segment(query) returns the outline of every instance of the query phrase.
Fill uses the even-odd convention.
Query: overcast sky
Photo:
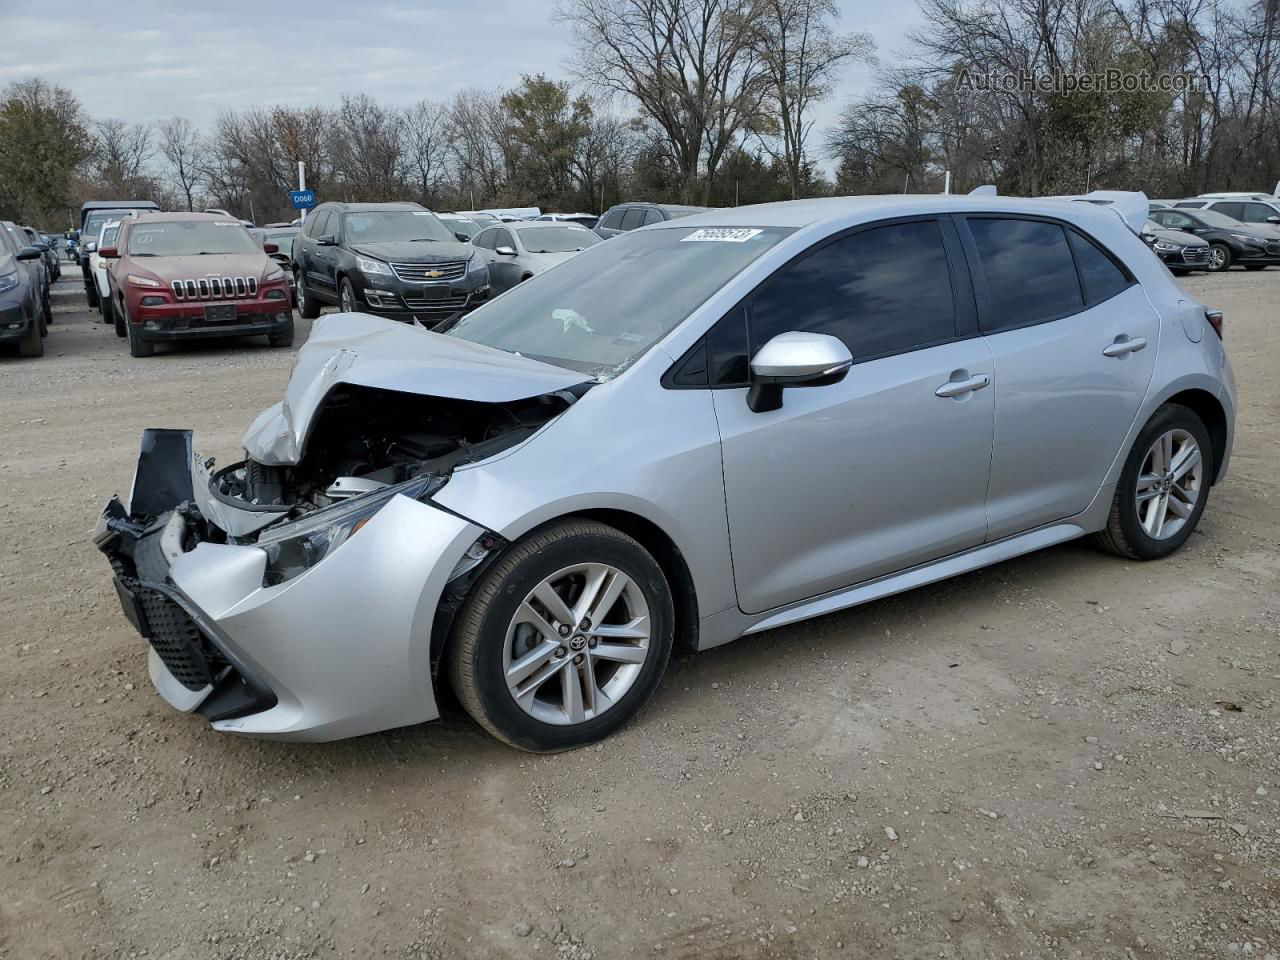
[[[304,5],[263,0],[220,0],[216,3],[113,0],[109,3],[65,6],[0,0],[0,85],[36,74],[73,90],[92,117],[148,122],[180,114],[207,130],[220,110],[269,104],[332,105],[345,93],[366,93],[387,104],[405,105],[421,98],[442,99],[466,87],[495,88],[516,85],[521,74],[541,72],[562,79],[570,46],[569,29],[553,20],[554,0],[405,0],[401,2],[316,0]],[[866,30],[874,36],[880,57],[891,60],[916,22],[916,5],[893,0],[837,0],[843,12],[841,31]],[[847,69],[833,100],[821,109],[820,127],[836,115],[844,100],[866,89],[871,74],[865,67]]]

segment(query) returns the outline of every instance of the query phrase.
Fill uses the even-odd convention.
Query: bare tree
[[[449,154],[449,135],[450,123],[448,109],[439,102],[422,99],[405,110],[401,120],[403,129],[403,159],[406,176],[412,178],[417,189],[419,201],[427,205],[438,195],[440,184],[446,174],[446,167]]]
[[[680,198],[690,201],[704,170],[702,198],[708,198],[717,166],[736,136],[756,119],[765,92],[760,54],[753,42],[760,0],[564,0],[558,15],[573,27],[576,44],[575,73],[585,82],[634,99],[663,134],[680,173]]]
[[[354,199],[372,201],[394,199],[400,180],[402,161],[403,117],[401,113],[383,107],[366,94],[344,97],[334,116],[334,135],[331,140],[331,154],[336,173],[349,187]]]
[[[160,151],[170,167],[170,179],[182,194],[188,210],[193,210],[195,190],[206,180],[206,148],[205,143],[189,120],[184,117],[174,117],[157,124]]]
[[[841,66],[852,60],[869,60],[873,58],[874,42],[867,33],[835,34],[831,24],[839,14],[834,0],[761,0],[755,24],[755,40],[767,84],[766,115],[772,135],[760,137],[768,153],[784,164],[789,178],[792,198],[799,198],[806,164],[806,144],[814,122],[810,115],[811,107],[829,96],[832,84]]]
[[[142,124],[132,124],[116,119],[106,119],[94,123],[93,157],[98,178],[115,189],[127,192],[138,191],[146,178],[146,166],[155,154],[150,126]]]

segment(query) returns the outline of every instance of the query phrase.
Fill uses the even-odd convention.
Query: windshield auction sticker
[[[702,228],[683,238],[680,242],[719,242],[742,243],[764,232],[760,229],[744,228]]]

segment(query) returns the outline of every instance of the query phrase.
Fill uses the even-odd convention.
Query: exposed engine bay
[[[524,440],[571,405],[581,391],[568,390],[500,403],[444,398],[343,383],[330,391],[317,411],[299,462],[286,466],[266,465],[250,459],[213,471],[209,480],[211,496],[239,510],[276,514],[271,521],[292,520],[347,499],[413,479],[428,477],[443,480],[460,464],[486,459]]]

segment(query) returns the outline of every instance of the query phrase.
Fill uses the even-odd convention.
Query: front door
[[[832,334],[845,341],[856,362],[844,380],[834,385],[786,389],[781,410],[755,414],[746,406],[745,389],[719,389],[713,393],[722,439],[724,477],[734,575],[741,609],[756,614],[980,545],[986,534],[984,505],[992,447],[995,391],[990,351],[975,331],[967,277],[957,270],[959,254],[949,223],[923,219],[868,227],[821,245],[780,270],[746,303],[749,350],[754,351],[778,333],[794,330]]]

